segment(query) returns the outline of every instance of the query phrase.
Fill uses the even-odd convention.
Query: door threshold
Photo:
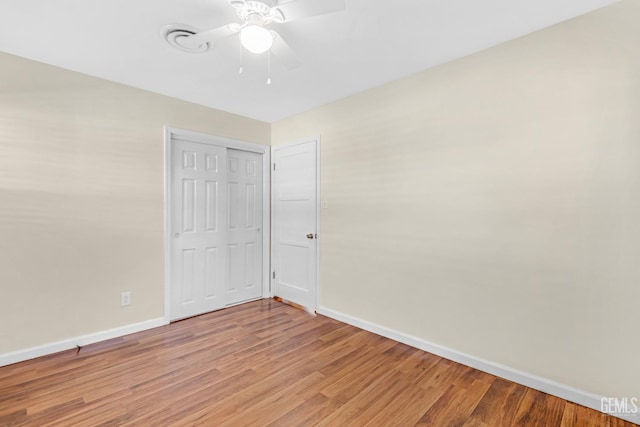
[[[311,309],[304,306],[288,300],[284,299],[281,297],[275,296],[274,299],[275,300],[284,304],[286,304],[295,308],[301,310],[305,311],[315,317],[317,315],[316,314],[315,310],[311,310]]]
[[[228,308],[247,303],[257,301],[263,299],[264,299],[261,295],[260,297],[252,298],[249,299],[236,302],[225,305],[223,308]]]

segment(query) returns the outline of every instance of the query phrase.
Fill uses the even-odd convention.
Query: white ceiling
[[[169,46],[161,37],[161,29],[168,24],[183,23],[205,30],[238,21],[233,8],[224,0],[0,0],[0,50],[13,54],[166,95],[268,122],[272,122],[495,45],[612,3],[618,0],[347,0],[347,11],[282,24],[276,28],[297,53],[304,65],[289,72],[274,59],[272,65],[272,85],[266,85],[266,57],[245,54],[245,72],[239,76],[240,44],[236,37],[229,38],[207,54],[195,55],[181,52]]]

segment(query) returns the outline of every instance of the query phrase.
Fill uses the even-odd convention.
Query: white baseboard
[[[324,307],[320,307],[317,311],[320,314],[365,330],[442,357],[482,371],[549,394],[591,408],[600,412],[602,396],[591,393],[497,363],[466,354],[410,335]],[[640,425],[640,413],[625,415],[617,415],[617,417]]]
[[[132,324],[95,333],[85,335],[26,349],[4,354],[0,354],[0,366],[4,366],[50,354],[74,348],[79,345],[82,346],[118,337],[168,324],[163,318],[157,318],[138,323]]]

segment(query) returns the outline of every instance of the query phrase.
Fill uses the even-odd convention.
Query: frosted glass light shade
[[[268,30],[261,26],[255,25],[249,25],[242,29],[240,33],[240,41],[244,48],[253,53],[260,54],[269,50],[273,43],[273,37]]]

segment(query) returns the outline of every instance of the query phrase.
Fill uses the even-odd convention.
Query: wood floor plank
[[[271,427],[286,427],[288,426],[295,427],[303,425],[316,425],[320,422],[325,419],[338,408],[343,404],[331,399],[320,393],[316,394],[305,400],[299,405],[290,411],[286,413],[268,425]]]
[[[9,426],[18,425],[23,422],[27,419],[27,409],[22,409],[18,410],[8,409],[4,415],[0,415],[0,426]]]
[[[467,367],[452,361],[445,359],[441,359],[429,369],[422,372],[417,379],[417,385],[426,389],[434,389],[439,390],[443,393],[448,389],[449,385],[453,383],[459,376],[463,374]]]
[[[369,425],[374,426],[385,426],[389,425],[398,426],[411,426],[415,425],[424,413],[439,399],[442,394],[442,390],[429,389],[425,389],[414,384],[410,384],[404,392],[395,397],[389,404],[372,419]]]
[[[609,427],[612,417],[607,416],[604,414],[600,413],[579,405],[567,402],[565,408],[561,422],[561,427]]]
[[[210,426],[214,425],[329,426],[488,426],[631,427],[631,424],[473,369],[320,315],[315,316],[268,298],[173,323],[169,325],[0,368],[0,426]]]
[[[440,420],[447,420],[447,426],[454,427],[462,426],[469,417],[491,386],[491,385],[483,381],[475,380],[469,386],[453,383],[445,392],[421,418],[418,422],[418,425],[435,425]]]
[[[514,425],[519,426],[537,426],[541,427],[552,426],[561,426],[566,401],[536,390],[528,389],[524,396],[516,414]]]
[[[297,376],[298,380],[260,399],[256,399],[244,410],[240,410],[235,416],[230,418],[223,423],[216,419],[210,420],[221,427],[227,426],[250,425],[266,425],[288,412],[293,410],[303,402],[302,398],[299,395],[304,391],[312,387],[323,376],[316,371],[306,376]]]
[[[372,382],[355,392],[341,394],[331,399],[336,402],[345,402],[331,414],[317,424],[320,426],[330,426],[361,425],[368,422],[384,409],[386,405],[403,391],[406,387],[406,381],[391,370],[389,370],[376,378]]]
[[[479,421],[493,426],[512,425],[518,408],[527,388],[518,384],[498,378],[493,383],[471,415],[469,420],[472,422],[477,419]],[[464,424],[469,426],[469,423]]]

